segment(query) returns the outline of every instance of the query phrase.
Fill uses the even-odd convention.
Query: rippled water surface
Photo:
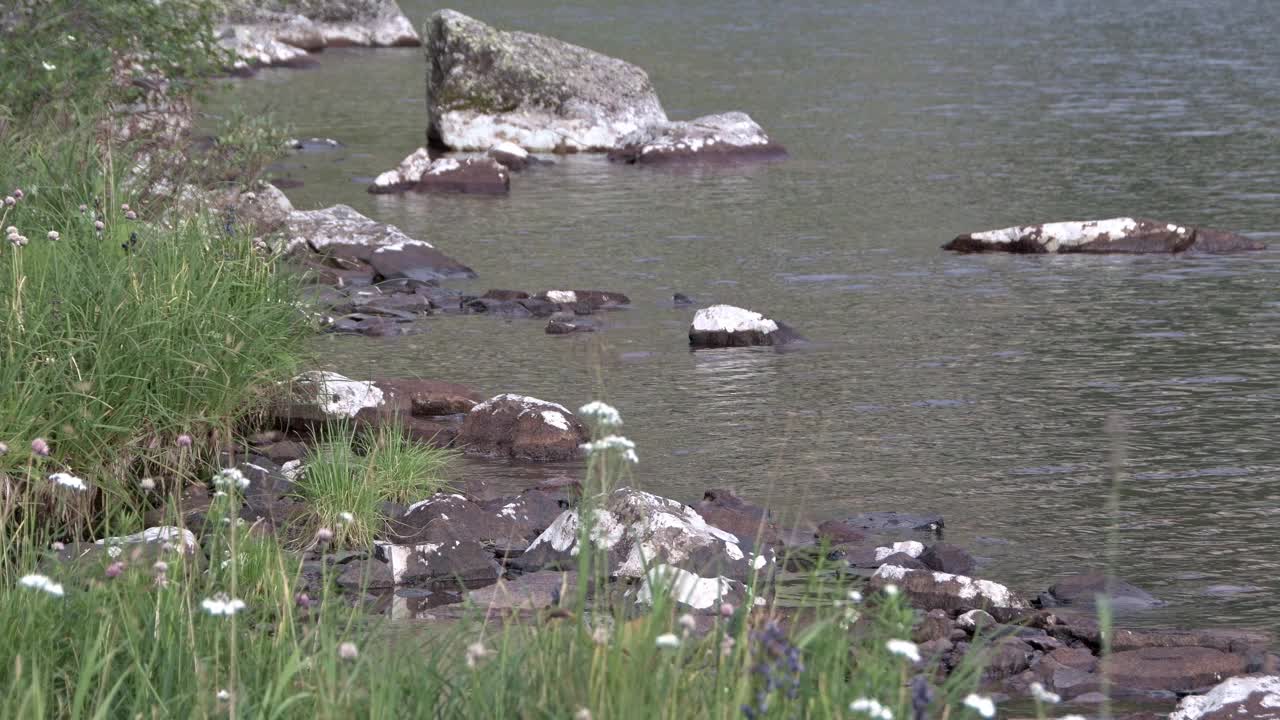
[[[689,502],[716,485],[813,519],[878,508],[942,511],[950,538],[990,560],[981,574],[1035,591],[1061,573],[1104,564],[1109,543],[1106,414],[1119,411],[1129,426],[1128,462],[1121,487],[1117,560],[1121,573],[1172,603],[1134,622],[1240,624],[1278,629],[1273,599],[1280,588],[1280,447],[1276,441],[1280,386],[1280,251],[1219,258],[951,256],[937,248],[959,232],[1030,222],[1130,214],[1245,231],[1280,244],[1275,119],[1280,116],[1280,18],[1270,2],[898,2],[531,2],[459,2],[455,7],[501,27],[543,32],[628,59],[648,69],[672,118],[745,109],[792,151],[789,161],[734,170],[617,168],[596,157],[574,157],[514,177],[510,197],[368,196],[363,183],[420,145],[425,133],[424,62],[418,50],[328,50],[315,70],[263,72],[210,106],[273,110],[301,134],[337,137],[345,149],[291,157],[283,172],[307,184],[288,193],[300,208],[344,202],[433,243],[481,273],[466,289],[578,287],[625,291],[635,307],[606,316],[607,330],[593,336],[547,337],[540,322],[436,317],[423,335],[388,339],[324,337],[317,346],[333,367],[352,374],[411,375],[469,382],[486,392],[519,391],[574,406],[599,395],[619,406],[640,449],[637,483]],[[689,352],[685,330],[693,312],[670,305],[677,290],[701,301],[745,305],[789,322],[816,342],[806,350]],[[551,471],[468,463],[464,473],[527,478]],[[417,22],[436,7],[401,0]]]

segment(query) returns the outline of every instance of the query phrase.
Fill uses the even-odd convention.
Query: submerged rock
[[[1184,697],[1175,711],[1169,716],[1169,720],[1229,720],[1248,718],[1255,720],[1280,720],[1280,676],[1271,675],[1231,678],[1216,685],[1205,694]]]
[[[1085,221],[1070,221],[1011,227],[961,235],[944,245],[943,249],[966,253],[998,251],[1016,253],[1124,253],[1128,254],[1192,252],[1217,253],[1265,249],[1265,243],[1234,233],[1128,217],[1120,217],[1105,220]]]
[[[867,512],[845,518],[825,521],[818,528],[818,536],[834,542],[847,542],[846,535],[856,540],[868,533],[885,534],[922,533],[941,534],[946,524],[943,516],[936,514],[902,513],[894,511],[886,512]]]
[[[690,345],[695,348],[717,348],[779,345],[803,339],[793,330],[784,324],[767,318],[759,313],[729,305],[716,305],[697,311],[689,330]]]
[[[617,147],[621,138],[667,118],[647,73],[637,66],[555,39],[530,33],[500,31],[454,10],[441,10],[433,14],[427,24],[426,52],[430,66],[427,82],[429,141],[451,149],[484,151],[506,140],[534,152],[606,151]]]
[[[491,610],[534,610],[558,606],[566,595],[571,595],[577,591],[577,574],[573,572],[560,572],[546,571],[521,575],[509,580],[500,579],[496,584],[483,589],[470,591],[466,597],[469,602]]]
[[[457,441],[467,453],[516,459],[540,461],[551,461],[571,459],[580,456],[580,446],[588,440],[588,432],[580,420],[564,406],[530,397],[504,393],[474,407],[468,412]]]
[[[621,578],[644,579],[646,568],[667,565],[685,570],[702,578],[723,576],[742,582],[757,573],[765,574],[772,563],[771,554],[752,554],[742,547],[737,536],[710,525],[695,510],[679,502],[630,488],[622,488],[597,501],[603,503],[591,511],[591,536],[598,547],[607,552],[608,574]],[[559,564],[576,565],[579,548],[579,509],[563,512],[550,527],[533,541],[520,561],[521,567],[532,568]]]
[[[1209,687],[1222,680],[1246,672],[1247,663],[1244,657],[1209,648],[1197,647],[1179,647],[1175,648],[1150,648],[1112,653],[1100,665],[1100,671],[1116,685],[1127,688],[1185,693]]]
[[[1040,596],[1040,604],[1048,608],[1055,605],[1078,606],[1092,606],[1096,604],[1098,596],[1107,594],[1113,607],[1126,610],[1156,608],[1164,603],[1149,593],[1121,579],[1112,577],[1108,586],[1108,576],[1103,573],[1088,573],[1061,578],[1046,593]]]
[[[675,161],[704,160],[726,161],[750,159],[779,159],[786,156],[786,149],[772,141],[760,126],[745,113],[738,111],[700,117],[690,121],[658,124],[643,129],[623,139],[621,148],[609,153],[609,160],[631,164],[645,164]]]

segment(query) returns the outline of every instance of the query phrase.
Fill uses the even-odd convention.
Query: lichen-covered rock
[[[1169,720],[1242,720],[1246,718],[1253,720],[1280,720],[1280,676],[1271,675],[1230,678],[1218,684],[1205,694],[1184,697],[1175,711],[1169,716]]]
[[[759,313],[730,305],[716,305],[697,311],[689,330],[690,345],[695,348],[718,348],[780,345],[801,339],[797,333],[786,325],[767,318]]]
[[[623,139],[621,148],[609,153],[609,160],[631,164],[643,164],[695,160],[720,160],[778,159],[786,156],[786,150],[772,140],[750,116],[739,111],[700,117],[690,121],[668,122],[647,127]]]
[[[742,605],[747,595],[746,586],[741,582],[719,575],[704,577],[684,569],[666,564],[660,564],[650,568],[636,593],[636,603],[643,605],[653,605],[657,598],[664,596],[675,602],[678,608],[718,613],[722,603],[728,602],[736,607]]]
[[[439,10],[428,21],[426,51],[430,66],[427,82],[429,140],[451,149],[484,151],[507,140],[533,152],[609,151],[618,146],[621,138],[667,118],[646,72],[632,64],[548,37],[524,32],[503,32],[454,10]]]
[[[535,296],[535,297],[560,306],[561,310],[572,311],[584,311],[588,313],[601,309],[613,309],[630,305],[630,298],[623,293],[595,290],[548,290]]]
[[[236,59],[231,69],[242,72],[265,67],[307,67],[316,63],[306,50],[287,43],[277,38],[275,29],[270,26],[258,25],[225,26],[218,34],[218,42],[221,47],[234,55]]]
[[[880,566],[872,577],[872,587],[879,588],[892,584],[905,594],[913,605],[927,610],[941,609],[953,612],[974,609],[1026,609],[1031,606],[1025,599],[1005,586],[994,582],[965,576],[924,570],[913,570],[888,564]]]
[[[582,444],[588,439],[587,430],[578,418],[564,406],[530,397],[513,394],[503,394],[490,399],[472,408],[467,415],[457,440],[466,453],[525,460],[550,461],[571,459],[580,456]]]
[[[309,253],[352,261],[356,267],[371,267],[377,279],[411,278],[423,281],[453,278],[472,278],[477,276],[473,270],[436,249],[429,243],[411,238],[394,226],[375,221],[345,205],[337,205],[321,210],[292,212],[287,223],[285,252],[304,257]]]
[[[442,541],[403,545],[384,543],[377,544],[377,554],[389,567],[392,580],[396,586],[431,584],[435,582],[447,582],[470,586],[490,583],[501,577],[501,568],[489,550],[482,543],[472,540]]]
[[[527,168],[531,161],[531,156],[529,152],[515,143],[503,141],[489,149],[488,156],[511,171],[518,171]]]
[[[966,253],[994,251],[1031,254],[1048,253],[1117,253],[1130,254],[1191,252],[1218,253],[1265,249],[1265,243],[1234,233],[1129,217],[1120,217],[1103,220],[1059,222],[1011,227],[961,235],[944,245],[943,249]]]
[[[724,577],[742,582],[757,573],[766,574],[773,564],[771,552],[756,554],[744,549],[736,535],[710,525],[695,510],[679,502],[630,488],[622,488],[601,499],[602,503],[591,511],[590,536],[595,544],[607,552],[609,575],[621,578],[644,579],[645,569],[665,565],[680,568],[703,578]],[[520,562],[523,567],[533,568],[548,565],[574,565],[579,551],[579,509],[562,513],[552,525],[532,542]]]
[[[427,148],[420,147],[404,158],[396,168],[380,173],[369,187],[368,192],[375,194],[383,194],[401,192],[411,189],[416,185],[423,174],[430,168],[433,161]]]

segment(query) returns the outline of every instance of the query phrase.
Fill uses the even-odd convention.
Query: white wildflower
[[[231,694],[227,689],[220,689],[216,694],[217,701],[226,702],[230,700]]]
[[[583,707],[578,709],[573,716],[575,720],[592,720],[593,717],[591,711],[587,708]]]
[[[857,590],[850,590],[848,593],[848,598],[849,602],[856,604],[860,603],[864,600],[862,593]]]
[[[156,488],[156,484],[153,478],[143,478],[140,482],[140,486],[143,490],[148,492],[152,491]]]
[[[635,451],[635,443],[624,437],[616,435],[609,435],[600,439],[580,446],[585,451],[590,454],[617,450],[622,452],[624,458],[631,463],[638,463],[638,457]]]
[[[906,640],[893,639],[886,641],[886,647],[889,652],[902,656],[913,662],[920,662],[921,658],[918,647],[915,643]]]
[[[990,697],[986,697],[975,694],[970,694],[964,698],[963,704],[967,707],[971,708],[984,718],[991,718],[995,717],[996,708],[994,702]]]
[[[52,64],[47,61],[42,61],[42,66],[45,71],[51,71],[56,70],[56,65]]]
[[[894,597],[898,595],[899,591],[898,587],[893,584],[887,584],[882,588],[882,592],[886,595],[890,597]]]
[[[358,658],[359,654],[357,646],[351,642],[342,642],[338,648],[338,654],[341,659],[346,660],[354,660]]]
[[[472,669],[476,668],[480,661],[489,655],[490,651],[486,649],[482,642],[477,641],[466,648],[466,655],[465,659],[467,667]]]
[[[88,488],[87,484],[80,478],[74,476],[68,473],[60,472],[50,475],[49,480],[58,485],[71,489],[79,491],[86,491]]]
[[[47,234],[48,239],[51,241],[57,241],[60,239],[60,235],[58,231],[54,230],[50,230]]]
[[[681,642],[679,637],[672,633],[667,633],[657,636],[655,639],[655,643],[657,647],[665,649],[672,649],[680,647]]]
[[[879,720],[893,720],[893,714],[891,710],[883,705],[877,700],[863,697],[855,700],[850,704],[850,711],[852,712],[865,714],[869,717]]]
[[[593,420],[597,424],[603,426],[615,427],[623,424],[620,414],[617,409],[610,405],[599,401],[593,401],[579,408],[578,414]]]
[[[1029,687],[1031,694],[1037,702],[1048,704],[1058,704],[1061,700],[1061,695],[1048,690],[1040,682],[1032,682]]]
[[[246,608],[245,604],[242,600],[230,598],[225,594],[220,593],[212,598],[209,598],[202,601],[202,608],[211,615],[218,616],[231,616]]]
[[[46,576],[37,574],[28,574],[19,579],[19,584],[24,587],[40,590],[55,596],[64,596],[64,589],[62,585],[53,581]]]
[[[249,486],[250,482],[248,478],[237,468],[228,468],[220,471],[214,478],[214,486],[221,489],[234,489],[244,490]]]
[[[687,634],[695,631],[697,626],[696,620],[694,618],[691,614],[685,613],[680,616],[677,621],[683,632]]]
[[[343,523],[350,524],[355,522],[355,517],[353,513],[344,511],[344,512],[339,513],[338,517]]]

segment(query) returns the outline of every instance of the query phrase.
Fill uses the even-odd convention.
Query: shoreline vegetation
[[[296,212],[263,175],[286,141],[267,119],[238,117],[210,142],[192,137],[192,113],[210,77],[247,68],[241,40],[296,64],[327,44],[409,45],[403,14],[387,0],[276,0],[266,11],[245,3],[24,0],[0,15],[0,307],[0,604],[0,717],[80,717],[818,718],[1164,717],[1190,720],[1280,694],[1280,662],[1266,636],[1242,631],[1125,630],[1114,627],[1112,609],[1159,601],[1106,574],[1068,577],[1036,600],[974,576],[974,558],[941,540],[942,517],[879,512],[790,529],[730,490],[710,490],[696,508],[634,488],[630,469],[645,453],[623,435],[623,412],[601,401],[572,409],[513,393],[487,398],[464,386],[438,380],[354,379],[316,370],[305,340],[318,330],[389,334],[421,315],[449,311],[551,319],[547,332],[590,330],[590,314],[627,305],[624,294],[596,291],[496,291],[468,298],[438,283],[475,272],[428,245],[344,207]],[[514,496],[482,497],[448,484],[446,468],[464,451],[508,462],[585,458],[583,478],[545,483]],[[695,347],[729,347],[801,341],[789,327],[738,307],[700,310],[690,333]],[[684,153],[697,123],[676,123],[629,149],[624,160]],[[775,159],[779,149],[741,112],[717,120]],[[406,190],[439,163],[424,148],[413,178],[395,178]],[[502,149],[502,168],[529,159],[519,146]],[[453,12],[436,20],[475,31],[475,21]],[[471,138],[453,116],[438,135]]]

